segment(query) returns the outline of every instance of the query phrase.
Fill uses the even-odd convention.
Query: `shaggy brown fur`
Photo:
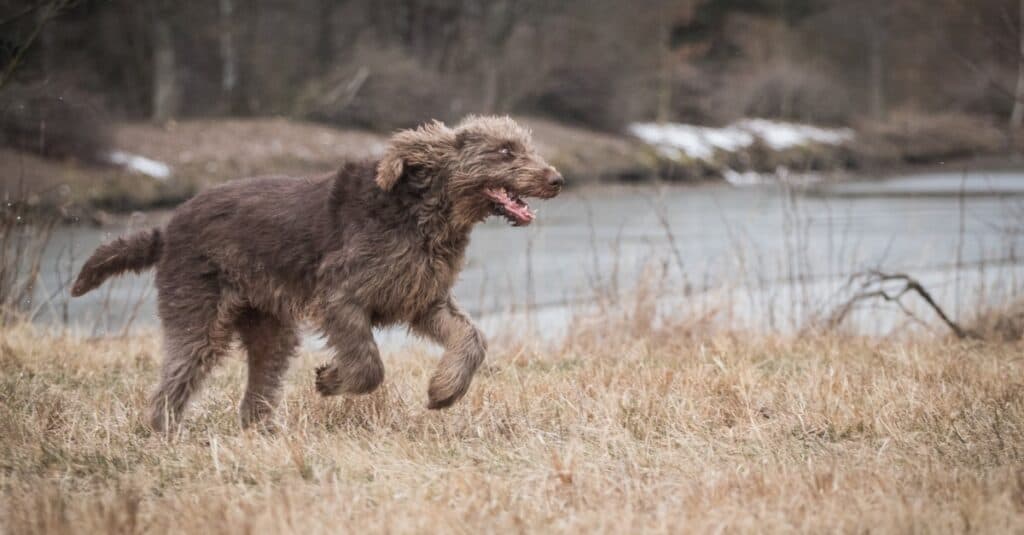
[[[243,426],[266,422],[276,402],[282,377],[298,344],[297,324],[310,319],[322,331],[335,356],[316,371],[316,389],[323,395],[372,392],[383,381],[384,371],[371,328],[400,323],[444,346],[446,350],[428,388],[429,408],[446,408],[465,394],[487,348],[483,336],[452,298],[451,289],[460,270],[472,227],[490,215],[500,214],[516,225],[528,224],[534,216],[520,197],[553,197],[560,191],[564,179],[533,150],[529,133],[507,117],[469,117],[454,129],[437,122],[396,133],[380,162],[347,164],[336,174],[311,179],[261,178],[231,182],[204,192],[179,207],[164,230],[152,229],[99,247],[83,268],[72,291],[76,297],[100,285],[106,278],[127,270],[139,271],[155,264],[160,316],[164,329],[166,355],[159,384],[151,400],[151,426],[162,430],[179,420],[188,400],[237,336],[248,353],[248,383],[239,414]]]

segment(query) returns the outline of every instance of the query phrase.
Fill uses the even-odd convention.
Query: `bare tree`
[[[879,21],[868,19],[866,31],[868,36],[868,55],[869,107],[869,114],[876,119],[885,117],[886,105],[885,78],[886,74],[885,67],[885,49],[886,31]]]
[[[159,122],[165,122],[177,116],[180,101],[177,74],[176,56],[171,24],[169,20],[169,10],[164,2],[160,0],[154,0],[153,5],[154,10],[152,26],[153,57],[152,100],[152,120]]]
[[[483,62],[484,70],[482,111],[492,113],[502,108],[501,81],[501,67],[497,59],[503,56],[505,46],[517,25],[524,18],[529,15],[531,4],[520,0],[503,0],[486,4],[486,9],[481,15],[483,29]]]
[[[1018,30],[1019,38],[1018,75],[1014,97],[1014,101],[1010,121],[1010,126],[1013,131],[1019,130],[1024,124],[1024,0],[1020,0],[1020,9]]]
[[[221,76],[221,85],[222,97],[227,105],[227,109],[231,108],[235,99],[235,91],[238,80],[238,57],[235,36],[234,0],[219,0],[219,12],[221,25],[219,38],[221,63],[222,63]]]
[[[43,32],[46,26],[61,13],[75,4],[78,0],[53,0],[47,2],[43,2],[29,6],[10,17],[0,20],[0,26],[14,23],[20,18],[30,16],[35,12],[35,23],[28,36],[17,48],[13,56],[0,72],[0,90],[11,80],[15,71],[21,63],[26,53]]]
[[[153,22],[153,83],[152,116],[153,120],[160,122],[166,121],[175,116],[178,108],[177,87],[175,68],[175,54],[169,26],[166,21],[158,19]]]
[[[319,65],[322,70],[329,69],[334,58],[334,47],[335,43],[334,34],[335,30],[334,19],[335,10],[339,6],[340,2],[336,0],[319,0],[317,5],[318,25],[316,49],[316,58]]]
[[[656,115],[657,122],[666,122],[671,119],[673,74],[675,63],[671,40],[671,26],[673,21],[666,16],[659,26],[660,60],[657,95],[658,99]]]
[[[879,119],[884,118],[887,107],[887,92],[886,88],[887,70],[887,59],[890,53],[887,46],[893,18],[897,8],[885,0],[866,0],[868,1],[849,3],[854,10],[854,16],[859,19],[864,36],[865,51],[867,56],[867,74],[868,112],[870,116]]]

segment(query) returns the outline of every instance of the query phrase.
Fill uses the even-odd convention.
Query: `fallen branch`
[[[858,279],[862,279],[858,292],[836,309],[827,322],[828,328],[835,328],[844,321],[849,314],[862,302],[870,300],[879,299],[896,304],[902,312],[915,321],[923,323],[903,302],[902,298],[908,294],[916,294],[933,310],[944,324],[960,339],[975,339],[980,338],[977,334],[964,328],[948,316],[944,310],[940,307],[931,294],[918,280],[904,273],[887,273],[876,270],[854,274],[851,278],[851,283]],[[889,291],[884,286],[888,283],[899,283],[903,285],[896,291]]]

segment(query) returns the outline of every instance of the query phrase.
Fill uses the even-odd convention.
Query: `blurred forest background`
[[[148,139],[151,152],[173,144],[175,154],[184,150],[181,139],[214,130],[216,123],[188,121],[270,116],[335,128],[382,133],[433,118],[452,121],[468,113],[505,113],[538,119],[539,138],[574,140],[620,152],[630,123],[652,121],[721,126],[747,116],[853,128],[859,134],[856,146],[811,167],[855,167],[937,162],[956,157],[1007,155],[1019,152],[1018,131],[1024,121],[1021,16],[1024,5],[1018,0],[567,0],[555,2],[540,0],[0,0],[0,135],[8,157],[13,149],[43,158],[87,162],[115,147]],[[131,125],[182,126],[175,136],[163,136]],[[261,127],[255,123],[227,131],[222,137],[229,141]],[[646,173],[630,163],[610,178],[636,178]],[[245,167],[204,166],[225,174],[249,172]],[[292,123],[266,126],[286,137]],[[614,162],[596,160],[591,169],[615,168]],[[777,161],[751,166],[772,169]],[[289,153],[303,152],[284,141]],[[315,131],[295,130],[296,138]],[[683,178],[709,174],[699,170]]]
[[[5,1],[0,3],[5,90],[33,90],[41,96],[75,91],[94,97],[92,104],[115,116],[158,120],[211,115],[295,115],[342,125],[388,130],[435,117],[453,119],[470,112],[530,113],[607,130],[618,130],[628,121],[656,119],[715,124],[745,115],[844,124],[901,111],[958,112],[1010,121],[1019,64],[1019,3],[1015,0],[650,0],[627,2],[616,0],[309,0],[218,0],[202,1],[134,0]]]

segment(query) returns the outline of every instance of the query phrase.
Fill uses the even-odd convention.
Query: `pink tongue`
[[[535,218],[534,214],[527,205],[517,203],[508,193],[503,187],[499,189],[488,189],[484,191],[492,200],[501,204],[505,210],[507,214],[516,220],[516,226],[522,226],[527,225]]]
[[[507,212],[511,214],[517,221],[520,225],[527,225],[534,219],[534,215],[526,205],[521,205],[510,199],[502,202]]]

